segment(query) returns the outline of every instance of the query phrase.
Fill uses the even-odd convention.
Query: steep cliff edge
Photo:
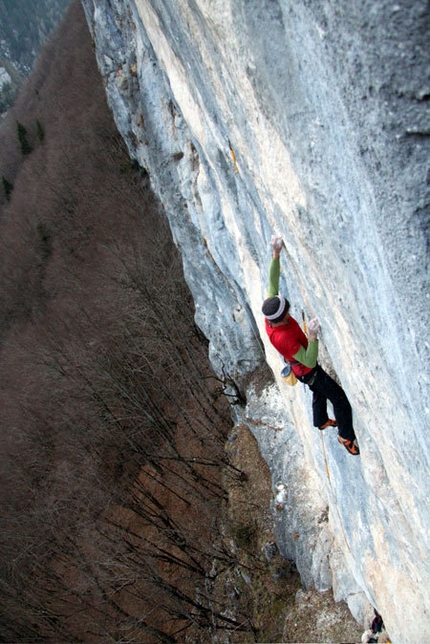
[[[82,0],[115,120],[134,158],[150,173],[152,184],[165,206],[197,308],[197,322],[209,339],[212,367],[246,398],[246,406],[234,406],[237,421],[250,426],[271,469],[274,483],[285,482],[287,493],[283,511],[274,509],[280,552],[295,559],[305,587],[333,588],[336,598],[345,598],[357,619],[365,620],[369,602],[381,612],[393,642],[430,641],[428,542],[428,505],[429,343],[426,336],[429,313],[428,264],[430,89],[427,42],[430,14],[427,1],[363,2],[204,0]],[[260,308],[267,283],[270,235],[276,230],[285,237],[287,250],[282,267],[282,289],[293,304],[292,315],[318,316],[322,323],[323,364],[337,374],[351,401],[362,456],[353,458],[337,444],[335,431],[320,433],[312,427],[309,392],[301,386],[290,388],[279,379],[280,361],[266,340]],[[274,378],[266,377],[265,362],[273,369]]]

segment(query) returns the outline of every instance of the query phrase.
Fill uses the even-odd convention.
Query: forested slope
[[[117,641],[121,638],[145,641],[175,641],[173,633],[193,623],[204,630],[214,613],[208,596],[196,601],[195,585],[203,583],[213,557],[223,561],[230,556],[211,544],[214,521],[225,494],[220,479],[224,440],[229,427],[228,407],[206,362],[206,345],[193,323],[193,304],[184,282],[180,262],[161,209],[148,189],[146,177],[131,163],[113,123],[92,53],[90,40],[79,4],[51,43],[1,133],[1,173],[10,189],[4,195],[1,216],[1,295],[2,523],[1,641]],[[227,628],[238,623],[227,617],[220,620]]]

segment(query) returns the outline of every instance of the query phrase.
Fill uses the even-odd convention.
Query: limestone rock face
[[[210,341],[212,367],[248,402],[232,407],[236,421],[250,426],[273,473],[273,509],[280,553],[295,560],[305,587],[333,588],[336,599],[346,599],[354,615],[365,627],[370,604],[379,609],[393,642],[430,642],[428,538],[429,518],[429,341],[428,337],[429,303],[428,265],[430,92],[428,44],[430,12],[427,0],[311,0],[82,0],[116,123],[134,158],[149,172],[153,187],[166,208],[176,244],[182,252],[185,275],[195,301],[197,322]],[[303,386],[289,387],[280,379],[281,360],[265,336],[261,305],[266,290],[271,236],[275,231],[285,238],[280,287],[292,304],[292,315],[300,320],[302,311],[321,320],[320,362],[339,378],[351,401],[361,457],[353,457],[337,442],[335,429],[320,432],[312,427],[310,391]],[[283,486],[283,503],[276,503],[277,483]]]

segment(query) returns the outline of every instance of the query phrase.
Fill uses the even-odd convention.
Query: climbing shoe
[[[326,423],[319,427],[320,430],[323,430],[329,427],[335,427],[337,426],[337,422],[336,421],[332,419],[328,419]]]
[[[342,444],[343,444],[347,451],[353,455],[358,455],[360,454],[359,449],[355,442],[350,440],[344,439],[339,436],[338,437],[338,441]]]

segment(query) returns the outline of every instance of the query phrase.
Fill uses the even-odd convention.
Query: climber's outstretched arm
[[[272,297],[278,295],[279,291],[280,265],[280,254],[284,244],[282,237],[276,236],[272,236],[271,240],[272,250],[272,258],[269,269],[269,278],[268,297]]]

